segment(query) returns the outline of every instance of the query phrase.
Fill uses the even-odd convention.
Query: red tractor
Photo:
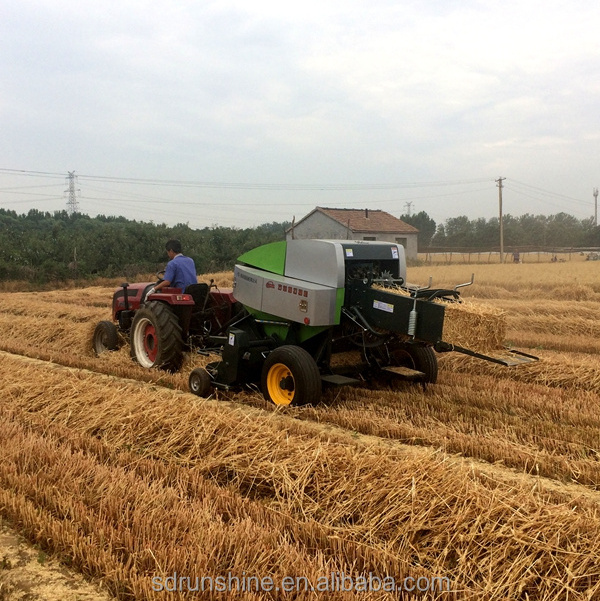
[[[156,283],[123,284],[114,292],[112,304],[112,321],[105,320],[98,323],[93,334],[93,349],[97,355],[108,350],[118,350],[120,343],[119,333],[129,334],[131,355],[141,366],[148,368],[157,367],[173,372],[180,369],[185,351],[196,347],[209,351],[211,347],[220,348],[225,329],[244,314],[244,307],[234,299],[232,289],[219,289],[212,279],[209,284],[203,283],[190,285],[183,291],[178,288],[163,288],[159,293],[147,294]]]

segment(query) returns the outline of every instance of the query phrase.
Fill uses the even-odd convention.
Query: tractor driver
[[[171,287],[180,288],[183,292],[189,284],[197,284],[197,277],[195,265],[193,259],[182,254],[182,247],[180,241],[176,239],[171,239],[166,244],[166,248],[169,259],[164,275],[164,279],[153,288],[149,290],[147,295],[157,292],[166,287]]]

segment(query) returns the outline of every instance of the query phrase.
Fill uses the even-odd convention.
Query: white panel
[[[336,325],[336,300],[337,292],[335,288],[265,272],[255,268],[244,266],[235,266],[234,296],[237,300],[249,308],[261,311],[283,319],[314,326]]]
[[[342,249],[340,242],[327,240],[307,240],[291,240],[287,242],[285,272],[286,276],[335,288],[345,287],[345,267]]]

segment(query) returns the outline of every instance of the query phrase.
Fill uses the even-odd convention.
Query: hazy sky
[[[80,211],[201,227],[215,225],[244,227],[302,217],[316,206],[382,209],[397,215],[424,210],[439,223],[452,216],[491,217],[498,214],[498,190],[494,180],[505,176],[504,211],[513,215],[569,213],[583,219],[594,215],[593,189],[600,184],[600,3],[589,0],[552,1],[438,0],[305,0],[301,3],[262,0],[162,1],[3,0],[0,9],[0,206],[22,213],[32,208],[48,211],[66,208],[67,171],[76,171]]]

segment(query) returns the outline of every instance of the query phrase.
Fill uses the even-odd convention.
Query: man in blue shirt
[[[169,287],[180,288],[183,292],[187,286],[191,284],[197,284],[197,277],[195,265],[193,259],[182,254],[182,247],[179,240],[173,239],[166,242],[166,249],[170,260],[166,268],[164,275],[164,279],[148,292],[148,295],[154,292],[159,292],[162,288]]]

